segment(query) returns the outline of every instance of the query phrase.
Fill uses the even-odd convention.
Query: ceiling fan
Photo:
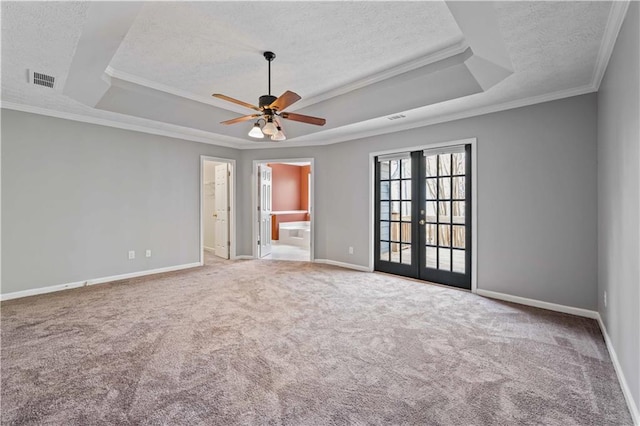
[[[214,94],[211,96],[231,102],[259,112],[252,114],[221,122],[221,124],[228,125],[234,124],[255,119],[258,119],[248,134],[249,136],[260,139],[265,135],[270,136],[271,140],[280,141],[286,139],[279,118],[321,126],[327,123],[325,119],[300,114],[284,112],[286,108],[301,99],[299,95],[291,91],[287,91],[277,98],[271,95],[271,63],[277,56],[272,52],[268,51],[263,53],[264,58],[268,61],[268,87],[269,95],[264,95],[259,97],[259,106],[255,106],[245,102],[220,94]],[[261,128],[260,121],[264,121],[264,125]]]

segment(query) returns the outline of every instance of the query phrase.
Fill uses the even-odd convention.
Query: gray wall
[[[369,238],[369,152],[475,137],[478,141],[478,244],[478,288],[582,308],[595,309],[597,281],[596,211],[596,95],[582,96],[370,138],[314,148],[243,151],[242,187],[246,189],[251,172],[251,160],[259,158],[316,157],[316,241],[316,257],[365,266],[369,264],[369,252],[372,248]],[[238,233],[244,253],[250,253],[250,212],[240,218],[246,232]],[[355,254],[348,255],[348,246],[354,246]],[[250,196],[244,193],[243,202],[250,202]]]
[[[199,262],[199,163],[201,154],[237,159],[240,151],[221,147],[2,109],[2,294],[7,293],[170,266]],[[136,250],[136,259],[130,261],[127,257],[128,250]],[[151,259],[143,257],[146,249],[152,249]]]
[[[637,407],[640,407],[640,195],[640,86],[640,45],[640,8],[638,2],[631,2],[598,94],[598,222],[599,256],[598,309],[607,329]],[[604,306],[604,292],[607,292],[607,306]]]
[[[315,158],[315,258],[369,266],[369,152],[474,137],[478,138],[479,237],[478,288],[589,309],[596,308],[596,96],[588,95],[376,137],[327,146],[241,151],[93,125],[4,110],[2,136],[3,265],[3,293],[194,262],[198,262],[199,215],[198,187],[200,154],[237,159],[237,254],[252,254],[252,161],[256,159]],[[137,250],[137,258],[131,262],[125,257],[129,249]],[[148,247],[154,254],[150,260],[142,256]],[[348,246],[356,248],[353,255],[348,254]]]

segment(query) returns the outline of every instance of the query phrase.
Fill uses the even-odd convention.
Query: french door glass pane
[[[398,201],[392,201],[391,204],[391,209],[392,219],[398,220],[397,219],[399,218],[400,210],[400,202]]]
[[[437,176],[437,155],[433,155],[431,156],[427,156],[426,159],[426,176],[429,177],[433,177]]]
[[[465,197],[465,179],[462,175],[462,177],[454,177],[453,180],[453,198],[456,199],[464,199]]]
[[[390,178],[393,179],[398,179],[400,176],[400,171],[399,169],[400,165],[400,161],[398,160],[391,160],[390,163]]]
[[[390,183],[387,181],[381,181],[380,184],[380,199],[383,200],[389,200],[390,190]]]
[[[401,227],[401,241],[407,243],[411,243],[411,223],[409,222],[402,222]]]
[[[389,220],[390,218],[390,207],[388,202],[384,201],[380,203],[380,219],[383,220]]]
[[[431,178],[426,180],[426,200],[436,200],[437,198],[437,179],[433,178]]]
[[[380,242],[380,259],[385,261],[389,261],[390,249],[389,242]]]
[[[401,195],[403,200],[411,200],[411,181],[409,180],[402,180],[401,185]]]
[[[439,229],[438,238],[438,246],[443,247],[450,247],[451,237],[450,231],[451,227],[448,225],[438,225]]]
[[[452,203],[453,223],[465,224],[465,202],[463,201],[455,201]]]
[[[452,158],[453,162],[453,167],[452,174],[455,175],[464,175],[465,173],[465,153],[454,153]]]
[[[451,197],[451,179],[448,177],[444,178],[440,178],[439,181],[439,186],[438,191],[439,189],[438,198],[441,199],[450,199]]]
[[[396,181],[391,181],[391,199],[394,200],[398,200],[401,198],[400,195],[400,181],[394,180]]]
[[[402,220],[405,221],[410,221],[412,212],[411,211],[411,201],[404,201],[400,203],[402,208],[401,212]]]
[[[437,268],[437,251],[436,247],[426,247],[426,267],[431,268]]]
[[[434,224],[427,224],[425,225],[426,233],[426,244],[432,245],[436,245],[437,243],[436,226],[438,225]]]
[[[380,162],[380,179],[383,180],[388,180],[390,175],[389,172],[389,168],[390,166],[388,161],[382,161],[384,162]]]
[[[439,248],[438,251],[439,255],[438,264],[438,269],[443,270],[447,270],[447,271],[451,270],[451,250],[449,249]]]
[[[427,203],[426,201],[426,211],[425,220],[428,222],[436,222],[437,203],[435,202],[428,201]]]
[[[447,176],[451,174],[451,167],[450,169],[451,161],[451,154],[440,154],[438,163],[439,167],[439,176]]]
[[[443,202],[439,202],[438,205],[439,209],[438,210],[438,221],[442,223],[446,223],[450,222],[450,203],[447,201]]]
[[[390,231],[391,237],[391,241],[400,241],[400,222],[391,222]]]
[[[400,259],[400,244],[398,243],[391,243],[390,246],[391,246],[390,261],[392,262],[399,263]]]
[[[411,178],[411,159],[402,159],[402,170],[401,177],[404,178]]]
[[[463,250],[452,250],[452,268],[453,272],[464,273],[465,273],[465,251]]]
[[[463,226],[458,225],[458,226],[454,225],[452,231],[452,243],[453,247],[465,249],[465,226],[461,225]]]
[[[411,263],[412,258],[411,253],[411,245],[409,244],[403,244],[401,247],[401,263],[410,265],[412,262]]]
[[[390,240],[390,234],[389,230],[390,230],[389,222],[384,221],[380,221],[380,240]]]

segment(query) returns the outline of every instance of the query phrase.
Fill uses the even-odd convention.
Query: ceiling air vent
[[[54,88],[55,84],[55,77],[45,74],[29,70],[28,76],[29,82],[35,84],[33,85],[37,85],[44,86],[50,88]]]
[[[392,121],[394,120],[406,118],[406,116],[402,114],[395,114],[397,115],[389,116],[388,115],[387,119]]]

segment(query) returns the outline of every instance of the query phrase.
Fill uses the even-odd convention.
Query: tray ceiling
[[[626,9],[625,4],[602,2],[503,2],[481,3],[409,2],[156,2],[134,3],[82,2],[2,2],[2,107],[37,111],[167,133],[195,140],[240,147],[256,147],[245,135],[252,123],[221,127],[217,122],[250,112],[210,97],[211,93],[222,93],[254,104],[267,90],[266,65],[261,52],[271,49],[278,56],[272,65],[273,95],[292,89],[304,99],[288,110],[327,117],[325,128],[285,122],[289,140],[276,146],[324,144],[407,128],[504,107],[597,90],[599,72],[618,31],[614,27]],[[27,69],[56,76],[56,89],[33,86],[26,81]],[[401,112],[406,118],[390,121],[387,117]]]

